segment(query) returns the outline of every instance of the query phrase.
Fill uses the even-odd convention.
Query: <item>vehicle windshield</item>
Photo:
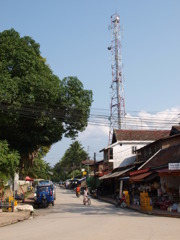
[[[41,192],[48,192],[48,187],[46,186],[40,186],[42,187],[38,187],[38,191]]]

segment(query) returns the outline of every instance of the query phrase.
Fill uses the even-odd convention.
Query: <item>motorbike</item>
[[[79,199],[80,195],[80,191],[77,192],[76,190],[76,195]]]
[[[79,185],[78,184],[76,188],[75,189],[77,198],[78,197],[80,197],[81,190],[81,186]]]
[[[91,191],[91,194],[93,198],[97,199],[98,198],[97,189],[95,189]]]
[[[127,207],[126,200],[124,196],[121,198],[118,196],[117,195],[116,200],[115,206],[118,207],[124,208]]]

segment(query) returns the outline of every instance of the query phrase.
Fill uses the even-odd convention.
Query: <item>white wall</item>
[[[124,167],[124,161],[127,161],[127,162],[126,166],[127,164],[128,166],[129,162],[130,161],[133,161],[133,158],[130,157],[135,156],[136,156],[136,154],[132,154],[132,147],[135,146],[137,147],[137,149],[141,148],[151,142],[138,142],[140,141],[129,142],[125,141],[127,142],[121,142],[122,146],[118,143],[113,146],[113,159],[109,160],[113,162],[113,169],[114,169],[121,166],[123,164]],[[130,158],[132,159],[128,161],[127,159],[128,158]]]

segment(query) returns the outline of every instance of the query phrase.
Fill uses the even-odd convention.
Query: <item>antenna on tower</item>
[[[111,51],[112,57],[112,62],[111,66],[112,70],[112,76],[111,91],[112,91],[111,95],[110,112],[110,116],[109,121],[110,119],[109,140],[109,144],[111,144],[113,132],[113,129],[120,129],[125,128],[125,105],[124,92],[122,74],[122,64],[121,47],[121,43],[120,22],[120,16],[116,13],[111,16],[111,23],[110,27],[111,33],[111,45],[107,49]]]

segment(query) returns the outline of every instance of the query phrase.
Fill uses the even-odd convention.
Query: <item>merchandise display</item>
[[[144,211],[152,211],[152,209],[158,209],[167,211],[172,212],[180,212],[180,199],[179,186],[168,188],[168,184],[162,183],[161,182],[156,180],[157,181],[146,183],[148,182],[140,183],[134,183],[128,186],[126,186],[126,191],[124,191],[128,197],[125,198],[129,199],[129,202],[130,205],[135,205],[140,206],[140,209]]]
[[[141,210],[148,211],[152,211],[152,204],[151,206],[152,203],[149,196],[148,197],[148,192],[144,192],[140,193],[140,202]]]
[[[129,192],[127,191],[123,191],[123,192],[125,195],[126,203],[128,207],[130,204],[130,199]]]

